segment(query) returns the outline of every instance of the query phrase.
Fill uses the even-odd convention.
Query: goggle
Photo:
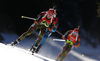
[[[54,14],[54,10],[49,10],[48,13],[52,12],[50,13]]]
[[[50,10],[48,11],[54,12],[54,10]]]
[[[78,34],[79,33],[73,32],[74,34]]]

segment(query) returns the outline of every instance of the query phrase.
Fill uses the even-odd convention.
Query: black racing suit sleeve
[[[53,24],[54,28],[52,29],[57,29],[59,24],[59,22],[55,23],[57,24]]]
[[[67,40],[68,35],[70,34],[71,30],[68,30],[64,35],[64,36]]]
[[[36,22],[37,20],[39,22],[42,17],[43,17],[44,13],[45,12],[41,12],[36,18]]]
[[[59,22],[57,22],[54,26],[53,30],[51,31],[54,32],[57,30]]]
[[[58,27],[58,25],[59,23],[57,18],[55,18],[51,24],[50,27],[50,29],[55,29],[55,31]],[[57,23],[55,24],[52,23],[55,21],[57,21]]]
[[[79,38],[81,37],[77,37],[77,42],[73,44],[76,45],[78,46],[80,43],[80,42]]]

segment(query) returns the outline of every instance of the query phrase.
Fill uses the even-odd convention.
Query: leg
[[[56,61],[60,61],[59,60],[63,55],[63,51],[57,56]]]
[[[45,30],[47,29],[41,29],[40,32],[39,38],[38,38],[36,43],[35,46],[38,46],[40,44],[45,33]]]
[[[69,52],[69,50],[65,50],[64,53],[65,54],[61,57],[60,61],[64,61],[64,60]]]
[[[34,49],[32,50],[35,51],[37,53],[38,52],[37,49],[39,47],[41,46],[39,46],[45,33],[46,32],[46,28],[42,28],[41,30],[40,28],[40,33],[39,37],[35,42],[35,43],[31,48],[30,50]]]
[[[20,41],[26,37],[30,35],[36,30],[38,29],[38,25],[34,25],[36,24],[34,22],[29,29],[27,29],[29,30],[24,33],[18,38],[19,40]]]
[[[26,37],[30,35],[34,32],[32,28],[29,28],[28,31],[27,31],[21,35],[18,39],[19,39],[19,42]]]
[[[47,30],[45,34],[42,39],[42,40],[37,49],[36,51],[37,53],[42,46],[46,40],[51,34],[51,32]]]
[[[11,43],[12,47],[13,46],[19,43],[21,40],[30,35],[36,30],[35,26],[33,27],[31,27],[18,38],[15,42]]]
[[[51,33],[48,29],[43,37],[41,42],[40,45],[43,45],[46,39],[50,36]],[[35,41],[34,45],[36,45],[36,42],[38,41]]]
[[[63,50],[58,56],[56,60],[59,61],[57,60],[63,61],[64,61],[64,60],[71,49],[72,47],[72,45],[69,46],[66,42],[66,44],[63,48]]]
[[[65,54],[61,57],[61,61],[64,61],[67,55],[71,50],[72,49],[72,45],[66,44],[64,48],[63,47],[64,53]]]

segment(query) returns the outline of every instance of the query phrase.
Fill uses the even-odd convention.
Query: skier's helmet
[[[75,34],[78,34],[79,30],[78,28],[75,28],[74,31]]]
[[[48,12],[49,13],[51,13],[53,15],[55,12],[55,10],[51,8],[50,8]]]

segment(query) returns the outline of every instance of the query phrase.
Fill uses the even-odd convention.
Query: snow
[[[33,55],[31,55],[31,52],[25,50],[20,48],[10,46],[6,45],[0,43],[0,57],[3,57],[1,58],[0,59],[0,61],[46,61],[44,60],[49,61],[54,61],[54,60],[47,58],[37,54]]]
[[[97,61],[97,60],[84,56],[84,57],[78,53],[72,50],[70,53],[75,56],[82,60],[83,61]]]
[[[40,61],[51,61],[55,60],[59,53],[61,53],[64,43],[64,42],[51,41],[55,38],[53,37],[49,37],[42,47],[39,51],[37,55],[36,53],[35,56],[31,55],[28,50],[27,52],[26,50],[30,48],[36,39],[34,37],[32,38],[26,38],[21,41],[17,46],[16,44],[16,47],[5,46],[5,45],[0,43],[0,57],[4,57],[2,58],[0,58],[1,59],[3,60],[1,61],[10,61],[15,59],[16,61],[18,60],[29,61],[27,60],[32,61],[30,60],[35,61],[33,60],[37,61],[35,60]],[[81,56],[80,52],[78,52],[74,47],[73,49],[67,56],[65,60],[66,61],[74,61],[72,60],[77,61],[99,61],[100,59],[100,44],[97,49],[92,48],[90,45],[85,45],[87,46],[82,45],[77,49],[81,50],[82,53],[84,53],[84,56]],[[3,43],[8,44],[16,40],[16,39],[20,36],[14,33],[1,33],[1,34],[5,40]],[[85,40],[80,40],[83,41]]]

